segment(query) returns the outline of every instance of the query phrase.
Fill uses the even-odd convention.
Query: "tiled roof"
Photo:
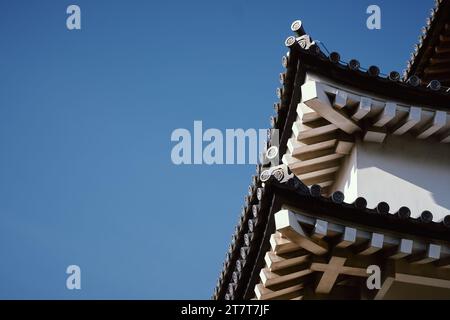
[[[272,202],[275,194],[282,199],[283,205],[297,207],[309,214],[327,219],[335,219],[339,221],[349,221],[353,224],[393,233],[410,238],[420,238],[450,242],[450,215],[438,222],[434,222],[432,212],[426,210],[417,218],[412,218],[410,209],[402,206],[397,212],[390,212],[389,204],[382,201],[374,208],[367,208],[367,201],[361,196],[351,203],[346,203],[342,192],[335,192],[329,196],[323,196],[320,186],[314,185],[308,188],[295,176],[281,184],[273,175],[263,186],[259,180],[254,187],[252,194],[237,226],[216,287],[213,295],[214,299],[244,299],[253,294],[253,289],[261,268],[261,260],[267,251],[263,246],[268,244],[269,238],[273,232],[273,214],[278,210]]]
[[[423,283],[428,280],[438,281],[442,287],[449,288],[450,244],[450,215],[438,222],[432,222],[432,212],[424,211],[418,219],[411,218],[408,207],[402,207],[396,212],[390,212],[388,203],[382,201],[374,208],[367,208],[367,202],[363,197],[358,198],[352,203],[345,203],[342,192],[335,192],[329,197],[324,197],[319,186],[315,185],[308,189],[298,178],[294,177],[284,183],[280,183],[274,178],[269,182],[276,186],[278,195],[284,206],[274,214],[275,223],[271,234],[265,237],[260,247],[264,252],[264,261],[254,261],[259,268],[259,282],[254,285],[256,298],[260,300],[273,299],[313,299],[321,297],[339,299],[360,299],[362,283],[358,279],[368,278],[367,268],[375,262],[386,268],[392,268],[396,270],[392,278],[401,281],[401,272],[406,272],[405,278],[419,276],[418,282]],[[389,281],[385,281],[381,290],[364,293],[366,299],[382,299],[389,289]],[[422,274],[420,265],[428,270],[428,275]],[[340,276],[339,280],[330,275],[337,272]],[[270,246],[263,245],[270,242]]]
[[[273,195],[270,190],[263,189],[260,177],[262,167],[258,165],[256,168],[256,175],[252,176],[249,192],[244,199],[245,204],[241,211],[239,221],[234,233],[215,289],[213,298],[218,299],[233,298],[239,294],[243,296],[247,288],[242,286],[242,278],[247,278],[251,275],[250,264],[244,265],[248,257],[252,258],[257,253],[251,243],[261,241],[263,230],[261,229],[266,226],[268,214],[272,206],[272,202]],[[300,85],[304,81],[302,72],[298,72],[299,64],[299,56],[298,52],[289,50],[287,54],[281,58],[281,64],[285,68],[285,72],[279,77],[283,85],[283,89],[277,90],[279,101],[273,104],[276,115],[271,117],[271,127],[279,130],[280,144],[279,152],[284,153],[287,148],[287,141],[291,134],[291,128],[285,124],[294,122],[296,114],[294,106],[298,103],[298,97]],[[231,286],[231,296],[229,286],[230,282],[236,281],[241,280],[235,287]],[[246,258],[242,262],[242,257]]]
[[[441,221],[433,221],[433,213],[427,210],[423,211],[421,215],[417,218],[411,218],[411,211],[408,207],[404,206],[395,212],[391,212],[388,202],[380,201],[375,208],[368,208],[366,199],[363,197],[359,197],[351,203],[346,203],[342,192],[337,191],[329,196],[323,196],[320,186],[314,185],[309,188],[305,188],[304,184],[295,176],[284,184],[278,184],[278,188],[289,191],[295,202],[302,203],[310,203],[303,207],[314,210],[314,206],[320,205],[329,208],[326,212],[331,216],[335,215],[341,219],[347,219],[356,223],[371,225],[401,233],[408,233],[415,236],[421,236],[450,241],[450,215],[445,216]]]
[[[419,42],[415,45],[406,69],[404,73],[404,78],[406,79],[414,75],[418,76],[426,83],[434,79],[440,81],[440,83],[446,86],[450,86],[450,77],[449,73],[450,69],[450,0],[436,0],[435,6],[431,11],[430,15],[427,19],[426,25],[422,28],[422,32],[419,38]]]
[[[257,165],[257,174],[253,177],[238,224],[233,235],[213,296],[214,299],[240,299],[252,297],[255,286],[259,280],[259,272],[263,266],[265,253],[269,245],[268,240],[274,228],[273,214],[281,208],[281,196],[284,200],[303,204],[304,208],[320,215],[320,207],[328,212],[338,212],[356,223],[382,229],[389,229],[394,232],[407,234],[417,237],[424,237],[450,241],[450,216],[446,216],[441,222],[433,222],[432,213],[425,210],[418,219],[410,218],[410,210],[404,206],[396,212],[390,212],[389,204],[381,202],[374,208],[367,208],[367,201],[361,197],[352,203],[345,203],[342,192],[335,192],[328,197],[322,195],[320,186],[314,185],[309,188],[295,177],[282,184],[274,178],[263,183],[260,177],[262,167]],[[355,59],[343,64],[338,53],[324,54],[309,36],[305,34],[301,22],[295,21],[291,28],[298,36],[286,39],[286,44],[289,48],[288,54],[282,58],[282,65],[287,69],[280,76],[282,87],[276,90],[279,101],[273,105],[277,115],[271,117],[272,128],[280,129],[280,155],[286,154],[288,142],[292,135],[292,125],[297,117],[297,105],[301,99],[301,86],[304,82],[307,70],[326,75],[339,82],[393,98],[404,99],[435,109],[449,110],[450,104],[450,92],[439,83],[432,82],[425,83],[418,78],[410,77],[404,82],[396,71],[384,76],[375,65],[364,70]],[[450,1],[444,0],[439,2],[446,3]]]
[[[349,85],[381,95],[388,96],[400,100],[409,99],[410,102],[428,106],[437,109],[443,108],[448,109],[450,98],[450,84],[444,84],[435,79],[428,79],[425,81],[416,75],[412,75],[403,80],[397,71],[391,71],[386,74],[382,72],[376,65],[365,67],[361,66],[357,59],[352,59],[346,62],[342,61],[338,52],[333,52],[329,54],[325,53],[317,46],[305,46],[302,37],[289,36],[285,41],[286,45],[301,56],[301,62],[306,69],[325,76],[344,84]]]

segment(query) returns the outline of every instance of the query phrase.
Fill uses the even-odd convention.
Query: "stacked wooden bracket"
[[[288,142],[288,152],[283,156],[283,161],[298,178],[308,186],[315,184],[320,185],[326,194],[330,192],[343,159],[352,151],[356,138],[366,142],[382,143],[388,134],[397,135],[403,135],[407,134],[418,139],[431,139],[443,143],[450,143],[450,114],[445,111],[435,110],[417,106],[410,106],[397,102],[387,101],[380,98],[367,96],[359,92],[346,89],[339,88],[322,81],[309,79],[302,87],[302,99],[297,109],[297,119],[292,127],[292,136]]]
[[[450,298],[450,248],[448,242],[438,241],[428,242],[372,230],[358,228],[349,224],[341,222],[337,223],[295,212],[284,208],[275,215],[276,232],[270,236],[270,249],[265,256],[265,266],[260,273],[260,283],[255,286],[256,298],[261,300],[280,299],[293,299],[342,298],[349,297],[382,299],[394,281],[404,282],[448,289]],[[374,265],[380,267],[383,278],[382,289],[373,291],[368,290],[365,282],[370,273],[367,268]]]

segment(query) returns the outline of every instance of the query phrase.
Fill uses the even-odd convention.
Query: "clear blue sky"
[[[357,58],[364,67],[375,63],[385,72],[403,69],[433,4],[434,0],[320,1],[260,1],[252,0],[210,1],[41,0],[37,1],[0,0],[0,298],[131,299],[210,298],[255,166],[241,165],[215,166],[176,166],[171,163],[171,132],[177,128],[192,128],[194,120],[202,120],[205,128],[268,128],[281,66],[281,56],[287,51],[282,42],[290,34],[290,22],[302,18],[307,32],[346,59]],[[65,24],[68,4],[78,4],[82,11],[82,31],[67,31]],[[382,8],[382,30],[373,32],[366,28],[366,7],[376,3]],[[71,264],[80,265],[82,272],[82,290],[67,291],[65,268]]]

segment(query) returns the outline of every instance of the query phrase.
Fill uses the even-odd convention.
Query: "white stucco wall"
[[[375,207],[379,202],[384,201],[390,205],[390,212],[394,213],[402,206],[410,207],[412,217],[418,217],[424,209],[431,211],[436,222],[450,213],[450,145],[429,141],[424,141],[408,137],[388,136],[383,144],[357,141],[351,154],[346,158],[332,189],[342,191],[345,195],[346,202],[351,202],[359,196],[366,198],[369,208]]]
[[[357,178],[357,149],[358,148],[354,147],[351,152],[346,158],[337,174],[335,182],[332,187],[333,191],[342,191],[345,196],[345,201],[351,203],[359,196],[357,187],[358,183]]]

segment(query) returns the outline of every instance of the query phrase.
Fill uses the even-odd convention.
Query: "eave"
[[[405,79],[415,75],[419,76],[425,82],[434,79],[439,80],[444,86],[450,86],[450,1],[446,0],[437,0],[435,7],[431,11],[430,17],[427,19],[427,23],[412,54],[405,71]]]
[[[450,215],[440,223],[435,223],[426,218],[413,219],[407,214],[407,210],[390,214],[388,204],[382,202],[374,209],[366,208],[366,201],[360,197],[353,203],[345,203],[343,193],[337,192],[330,197],[323,197],[318,186],[307,189],[296,177],[287,182],[281,184],[272,179],[269,184],[276,189],[276,193],[283,205],[281,210],[275,213],[275,221],[271,235],[265,237],[261,246],[265,250],[264,261],[255,261],[261,270],[255,289],[256,298],[260,300],[273,299],[343,299],[348,298],[357,299],[364,295],[366,299],[382,299],[394,282],[418,284],[450,290]],[[385,276],[381,290],[369,291],[363,283],[368,276],[367,267],[376,264],[382,268]],[[327,275],[327,272],[338,272],[339,278]]]
[[[213,299],[243,299],[249,292],[253,292],[253,287],[248,283],[254,283],[250,279],[255,279],[255,270],[259,272],[253,261],[258,258],[259,246],[262,238],[270,226],[269,218],[272,211],[279,205],[274,200],[274,195],[270,189],[262,188],[260,177],[262,167],[258,165],[249,188],[249,192],[245,199],[245,204],[242,209],[240,217],[234,233],[216,286],[214,290]],[[282,65],[286,70],[280,78],[284,88],[276,90],[280,100],[273,105],[277,115],[271,117],[271,128],[279,130],[280,144],[279,153],[284,154],[287,149],[287,141],[290,137],[292,132],[292,124],[296,116],[296,107],[299,101],[301,92],[300,87],[304,80],[305,73],[299,62],[299,56],[297,51],[289,50],[287,54],[282,57]]]
[[[352,204],[344,204],[342,194],[334,193],[329,197],[324,196],[319,184],[326,188],[329,181],[317,182],[311,172],[319,172],[324,175],[331,174],[336,166],[335,159],[322,159],[328,166],[322,167],[310,162],[310,167],[318,170],[305,173],[311,188],[294,178],[286,185],[272,181],[268,183],[261,183],[260,174],[265,169],[259,166],[249,188],[249,193],[245,198],[245,204],[234,234],[213,296],[214,299],[248,299],[253,297],[253,289],[260,279],[260,271],[266,262],[265,255],[271,246],[270,239],[275,228],[274,215],[285,203],[301,207],[315,215],[335,219],[329,216],[330,212],[344,212],[345,220],[364,229],[368,228],[420,239],[430,239],[430,241],[449,241],[450,216],[438,222],[433,220],[428,214],[422,214],[418,220],[404,214],[409,210],[389,214],[389,205],[382,202],[374,209],[367,209],[363,199],[359,198]],[[432,89],[422,82],[415,86],[410,82],[404,82],[391,75],[387,77],[367,72],[359,68],[353,70],[347,65],[335,60],[321,52],[311,39],[304,32],[301,23],[295,22],[292,29],[297,32],[298,37],[290,37],[286,42],[289,48],[289,54],[283,58],[283,65],[287,70],[279,76],[283,87],[277,89],[277,94],[280,100],[275,106],[276,115],[271,118],[272,128],[280,130],[279,154],[292,153],[293,145],[288,140],[299,133],[293,127],[299,115],[299,104],[302,100],[302,88],[307,74],[320,75],[345,87],[349,87],[368,95],[380,97],[387,101],[400,101],[411,106],[417,105],[441,115],[450,111],[450,96],[446,88]],[[348,135],[357,132],[368,132],[364,127],[360,130],[350,124],[348,128],[340,127],[337,136],[328,141],[320,140],[329,144],[333,142],[334,154],[346,154],[352,146],[352,142]],[[324,116],[314,111],[301,114],[309,121],[317,121]],[[302,289],[296,286],[287,288],[285,293],[299,299],[298,291]],[[318,152],[318,158],[330,156],[321,154],[323,148],[331,148],[316,145],[317,150],[307,150],[307,152]],[[389,122],[382,111],[376,121],[384,125]],[[434,127],[430,132],[434,134],[442,128],[436,131]],[[360,121],[368,113],[364,113]]]
[[[373,76],[361,69],[355,70],[349,69],[348,65],[341,63],[335,63],[330,61],[329,57],[323,53],[318,54],[314,51],[301,49],[298,45],[294,45],[294,48],[299,51],[300,59],[306,71],[317,74],[336,82],[344,86],[348,86],[377,96],[384,97],[388,100],[394,100],[403,101],[409,104],[417,104],[438,110],[450,110],[450,94],[444,90],[434,91],[424,86],[415,86],[403,81],[392,81],[386,76]]]
[[[298,35],[289,37],[285,42],[293,51],[297,51],[300,58],[300,63],[306,74],[305,82],[301,87],[301,99],[297,110],[297,117],[292,126],[293,135],[288,142],[288,151],[283,157],[283,163],[287,164],[293,173],[308,185],[318,184],[324,187],[324,193],[333,190],[336,175],[346,157],[351,151],[356,141],[383,143],[388,135],[405,136],[409,139],[427,139],[439,143],[450,143],[450,94],[441,87],[437,90],[409,82],[404,82],[391,76],[387,77],[381,76],[374,66],[365,71],[354,60],[345,65],[337,58],[338,54],[327,55],[319,49],[309,35],[304,34],[304,29],[292,28]]]

